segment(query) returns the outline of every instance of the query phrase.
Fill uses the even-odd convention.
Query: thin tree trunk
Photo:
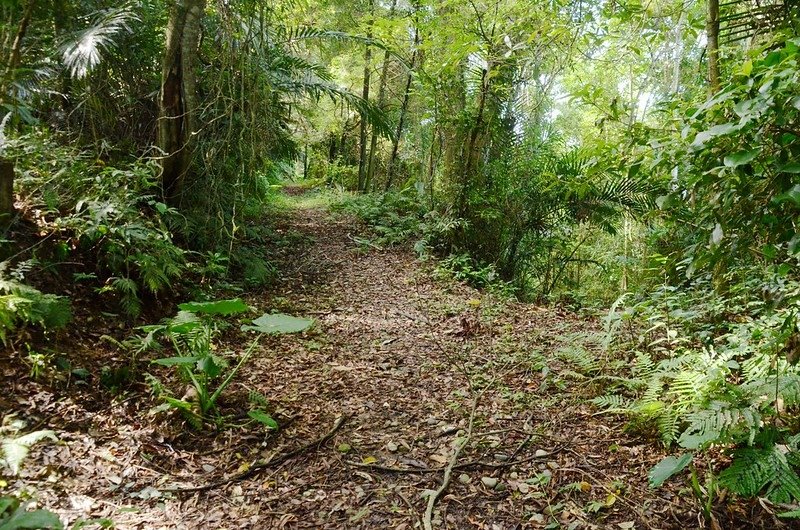
[[[365,185],[367,192],[372,187],[375,170],[375,153],[377,145],[378,134],[377,130],[373,127],[371,133],[370,147],[368,159],[368,164]],[[390,54],[387,48],[384,54],[380,79],[379,84],[379,89],[377,101],[378,108],[382,111],[385,104],[386,85],[388,76]],[[390,20],[396,11],[397,0],[393,0],[391,6],[389,13]]]
[[[346,151],[347,141],[347,136],[349,120],[345,120],[342,130],[342,133],[340,139],[339,151],[341,156],[344,163],[349,163],[351,160],[351,158]]]
[[[488,74],[491,63],[482,71],[481,84],[477,113],[474,124],[471,129],[466,152],[466,163],[462,172],[457,208],[458,216],[464,218],[466,211],[466,200],[472,171],[477,165],[477,155],[476,150],[483,123],[484,112],[490,83]]]
[[[361,116],[359,143],[358,192],[366,191],[367,161],[367,123],[364,115]],[[362,98],[366,103],[369,99],[370,85],[371,55],[371,47],[368,43],[365,48],[364,59],[364,70],[362,92]],[[370,5],[370,13],[369,28],[367,34],[368,39],[372,39],[372,26],[374,23],[374,16],[375,0],[371,0]]]
[[[30,23],[35,5],[35,0],[29,0],[27,4],[13,41],[0,89],[0,101],[5,100],[7,91],[13,81],[21,62],[22,43]],[[0,156],[0,226],[7,226],[11,221],[15,212],[13,189],[15,174],[14,162]],[[0,122],[0,128],[5,127],[6,119]]]
[[[684,51],[684,45],[682,31],[686,21],[687,14],[686,10],[682,9],[675,30],[675,48],[673,60],[673,66],[672,81],[670,91],[673,95],[678,92],[680,85],[681,63],[683,59]]]
[[[708,0],[708,6],[706,30],[707,36],[708,71],[709,79],[709,89],[711,93],[715,93],[719,90],[720,86],[719,55],[719,31],[720,27],[719,14],[719,0]]]
[[[166,33],[166,42],[162,65],[162,83],[159,98],[159,117],[157,133],[157,145],[163,151],[162,168],[163,199],[169,204],[176,205],[180,202],[186,175],[189,169],[193,147],[193,137],[197,130],[197,83],[195,67],[205,0],[176,0],[171,10]]]
[[[410,68],[407,76],[402,105],[401,106],[399,118],[392,145],[392,149],[388,166],[387,179],[385,186],[385,191],[389,190],[393,182],[394,175],[399,149],[400,141],[409,104],[411,88],[413,80],[413,74],[418,53],[419,37],[419,33],[417,28],[415,28],[414,43],[414,50],[412,54]]]
[[[0,86],[0,97],[5,97],[5,93],[14,79],[16,70],[20,67],[21,60],[22,42],[24,38],[31,20],[34,7],[37,0],[29,0],[26,6],[21,20],[17,29],[9,55],[7,65],[4,73],[2,86]]]
[[[15,211],[14,204],[13,188],[14,176],[14,163],[5,158],[0,158],[0,226],[7,226]]]

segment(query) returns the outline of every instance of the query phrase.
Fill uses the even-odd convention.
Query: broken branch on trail
[[[287,453],[275,456],[268,461],[258,462],[252,465],[246,470],[227,478],[200,486],[171,488],[163,489],[163,491],[175,493],[185,493],[205,491],[218,488],[234,482],[238,482],[253,476],[260,471],[277,466],[295,457],[310,451],[317,449],[324,443],[331,439],[348,419],[350,415],[342,415],[336,419],[331,429],[320,437],[302,446]]]

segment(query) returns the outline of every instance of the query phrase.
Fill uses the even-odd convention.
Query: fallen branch
[[[330,439],[342,426],[349,419],[349,415],[342,415],[336,419],[331,429],[326,433],[320,437],[300,447],[286,453],[274,456],[270,460],[254,463],[247,470],[224,479],[209,483],[201,486],[170,488],[162,489],[162,491],[174,493],[184,493],[204,491],[218,488],[234,482],[238,482],[248,478],[265,469],[277,466],[295,457],[317,448]]]
[[[424,530],[432,530],[432,520],[434,507],[439,498],[449,486],[452,478],[453,471],[457,464],[457,461],[462,451],[468,444],[471,437],[478,400],[478,396],[474,396],[466,436],[463,438],[461,443],[456,447],[450,460],[444,471],[444,475],[442,483],[439,488],[429,495],[425,512],[422,519]]]

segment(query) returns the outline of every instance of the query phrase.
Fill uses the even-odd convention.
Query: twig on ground
[[[437,501],[448,487],[451,481],[453,470],[462,451],[469,443],[472,433],[479,395],[476,395],[473,400],[467,431],[465,436],[455,449],[448,464],[444,470],[444,475],[442,483],[439,488],[429,495],[426,508],[422,520],[424,530],[432,530],[432,523],[433,511]]]
[[[349,418],[349,414],[338,417],[329,431],[320,437],[294,450],[273,457],[269,460],[255,463],[246,470],[227,478],[200,486],[188,487],[166,488],[162,489],[162,491],[174,493],[184,493],[205,491],[213,489],[235,482],[241,481],[254,475],[259,471],[279,465],[284,462],[318,447],[333,437],[333,436]]]

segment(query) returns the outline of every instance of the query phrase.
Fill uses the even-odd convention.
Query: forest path
[[[426,504],[424,492],[439,487],[444,472],[394,472],[374,466],[412,470],[444,467],[468,428],[472,403],[476,403],[471,437],[457,463],[482,462],[456,471],[434,514],[434,527],[503,529],[543,527],[553,522],[570,528],[669,528],[678,523],[670,518],[672,502],[666,499],[647,505],[655,496],[646,486],[646,471],[659,455],[620,436],[619,424],[610,426],[581,401],[586,394],[578,367],[559,359],[581,351],[596,362],[594,324],[560,311],[506,301],[455,282],[433,279],[432,266],[420,263],[407,248],[377,249],[357,243],[362,227],[351,218],[335,217],[318,208],[296,208],[283,229],[307,245],[291,247],[283,263],[284,282],[270,306],[316,319],[315,330],[307,335],[277,338],[251,368],[246,386],[260,391],[293,421],[278,435],[280,447],[272,447],[261,455],[286,452],[327,432],[338,416],[349,417],[330,442],[248,481],[207,494],[223,503],[227,515],[253,521],[253,528],[419,528]],[[199,507],[204,505],[203,495],[193,501]]]
[[[23,407],[61,416],[60,444],[39,445],[31,452],[29,471],[14,486],[27,484],[43,505],[74,521],[76,517],[109,517],[119,529],[406,529],[421,528],[427,490],[438,489],[455,447],[472,428],[449,485],[437,501],[433,516],[433,528],[508,530],[519,528],[693,528],[689,502],[670,489],[650,490],[646,484],[647,470],[663,456],[650,440],[629,438],[615,418],[599,416],[584,401],[600,391],[587,375],[603,368],[606,360],[597,345],[597,324],[567,312],[509,301],[456,282],[435,278],[432,264],[419,262],[408,248],[377,249],[358,242],[367,230],[352,218],[329,214],[300,200],[275,229],[281,234],[278,256],[282,281],[268,292],[248,294],[247,302],[260,311],[278,311],[316,319],[313,329],[302,334],[269,337],[223,396],[222,409],[243,415],[250,391],[263,393],[282,428],[272,434],[254,425],[231,426],[216,433],[191,430],[179,418],[148,415],[156,401],[142,388],[109,406],[92,394],[58,398],[45,387],[30,392]],[[246,478],[197,492],[169,493],[169,488],[211,485],[249,469],[250,463],[290,452],[323,436],[341,415],[347,418],[330,440]],[[243,351],[242,335],[235,332],[220,345],[220,351]]]

